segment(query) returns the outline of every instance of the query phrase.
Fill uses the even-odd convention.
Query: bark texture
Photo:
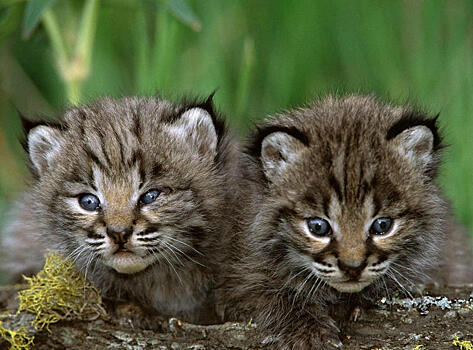
[[[136,327],[140,317],[146,317],[132,305],[128,308],[123,304],[117,316],[103,315],[94,320],[85,321],[73,319],[52,324],[49,330],[37,331],[30,325],[35,316],[27,312],[15,313],[16,305],[15,296],[17,291],[17,287],[0,287],[0,310],[9,312],[0,316],[3,329],[17,329],[21,326],[25,327],[28,334],[34,336],[34,349],[128,349],[132,350],[147,349],[172,350],[235,349],[274,349],[276,339],[260,337],[257,325],[250,323],[229,323],[208,326],[194,325],[174,319],[160,321],[159,331],[143,330]],[[433,287],[423,292],[422,296],[411,298],[395,297],[391,300],[381,299],[373,309],[361,311],[356,322],[347,320],[342,323],[344,349],[351,350],[368,349],[372,350],[421,349],[461,349],[460,344],[467,345],[468,341],[473,342],[473,284],[464,286]],[[4,340],[0,340],[0,349],[9,349],[9,343]]]

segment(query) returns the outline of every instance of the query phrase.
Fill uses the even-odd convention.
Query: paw
[[[108,310],[114,320],[119,324],[123,326],[127,326],[131,328],[152,330],[162,332],[168,319],[158,314],[150,313],[144,310],[142,306],[134,302],[114,302],[112,303],[108,303]]]
[[[356,322],[361,318],[363,314],[363,310],[360,306],[356,306],[352,311],[349,318],[350,320],[351,321]]]
[[[341,349],[344,347],[338,335],[340,333],[332,328],[320,327],[315,327],[302,329],[290,335],[280,337],[281,345],[281,349],[288,350],[318,350]]]
[[[319,332],[319,337],[321,342],[324,347],[320,348],[323,349],[327,348],[330,349],[342,349],[343,347],[343,343],[341,342],[337,332],[335,332],[331,329],[321,329]]]

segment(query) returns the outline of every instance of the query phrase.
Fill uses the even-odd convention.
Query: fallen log
[[[160,331],[138,329],[135,325],[137,314],[133,312],[133,319],[125,313],[112,318],[107,312],[99,315],[93,319],[83,320],[74,317],[49,325],[49,329],[38,330],[31,324],[36,316],[28,311],[17,312],[17,293],[25,286],[0,286],[0,309],[4,312],[0,319],[2,328],[9,330],[23,329],[25,334],[34,338],[32,349],[128,349],[132,350],[145,349],[174,350],[233,349],[271,349],[277,339],[260,338],[257,325],[251,322],[243,323],[229,323],[208,326],[194,325],[173,318],[164,322]],[[460,349],[473,349],[473,284],[463,286],[431,287],[423,291],[421,296],[411,298],[397,297],[379,300],[376,307],[364,311],[356,322],[347,321],[343,326],[342,338],[345,349],[352,350],[375,349],[379,350]],[[10,344],[4,338],[0,343],[0,349],[8,349]]]

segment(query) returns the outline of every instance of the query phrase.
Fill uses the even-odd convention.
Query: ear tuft
[[[432,132],[427,126],[420,125],[405,130],[396,136],[394,140],[400,152],[415,164],[423,167],[427,167],[432,163],[434,156],[434,136]]]
[[[62,143],[62,138],[60,130],[48,126],[40,125],[31,129],[28,135],[28,150],[30,158],[35,168],[40,176],[46,172],[50,166],[52,161],[61,149]]]
[[[215,157],[217,150],[218,139],[215,127],[213,123],[212,117],[209,112],[199,107],[194,107],[184,112],[175,124],[175,131],[182,135],[182,138],[186,139],[195,146],[196,146],[200,154]]]
[[[300,140],[282,131],[278,131],[268,135],[263,140],[261,146],[261,157],[264,173],[269,180],[273,180],[283,174],[287,166],[294,162],[299,156],[305,146]]]

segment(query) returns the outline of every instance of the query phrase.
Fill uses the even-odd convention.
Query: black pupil
[[[151,190],[149,191],[143,195],[142,200],[143,203],[145,204],[149,204],[155,201],[159,195],[161,193],[157,190]]]
[[[323,236],[327,235],[330,231],[330,227],[329,223],[325,220],[320,218],[316,218],[312,219],[308,219],[308,226],[310,231],[314,234],[319,236]]]
[[[390,228],[392,224],[392,219],[387,217],[385,218],[380,218],[375,220],[372,226],[372,233],[379,234],[383,234],[387,232]]]
[[[98,198],[93,195],[89,194],[80,197],[79,202],[82,208],[86,210],[93,211],[97,209],[99,207],[100,203],[98,199]]]

